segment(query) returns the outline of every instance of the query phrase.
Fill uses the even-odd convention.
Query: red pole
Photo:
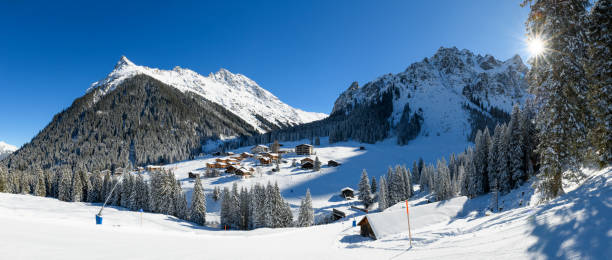
[[[412,241],[411,232],[409,212],[409,207],[408,200],[405,200],[406,206],[407,215],[408,223],[409,235],[410,247],[412,247]]]

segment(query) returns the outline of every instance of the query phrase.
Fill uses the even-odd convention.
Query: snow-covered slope
[[[514,103],[522,103],[528,95],[526,91],[527,85],[524,77],[528,69],[517,55],[505,61],[500,61],[489,55],[483,56],[475,54],[467,50],[461,50],[454,48],[441,48],[431,57],[410,65],[405,71],[395,74],[384,75],[362,86],[354,83],[337,99],[331,114],[340,113],[350,113],[355,104],[370,104],[381,100],[383,93],[390,92],[393,96],[393,111],[389,119],[393,126],[399,123],[407,104],[412,114],[421,110],[424,120],[420,135],[452,134],[459,137],[468,135],[474,126],[470,121],[470,113],[465,107],[467,106],[488,116],[492,107],[505,111],[510,113]]]
[[[290,126],[322,119],[327,116],[326,114],[309,112],[294,108],[281,101],[270,92],[260,87],[256,82],[241,74],[234,74],[225,69],[221,69],[217,72],[206,77],[188,69],[176,67],[172,70],[164,70],[136,65],[123,55],[111,73],[103,80],[93,83],[87,92],[96,91],[97,96],[102,96],[111,91],[124,80],[139,74],[145,74],[176,88],[183,92],[192,92],[220,105],[239,116],[258,130],[262,132],[281,126]]]
[[[387,236],[382,239],[374,240],[359,236],[359,227],[351,227],[352,215],[332,224],[303,228],[259,229],[252,231],[225,231],[218,229],[199,227],[166,215],[147,213],[141,214],[120,208],[110,207],[104,210],[104,225],[94,225],[94,216],[99,209],[99,204],[61,202],[55,199],[13,194],[0,193],[0,251],[5,259],[156,259],[330,259],[334,258],[359,259],[608,259],[612,252],[612,202],[612,168],[592,172],[583,185],[566,190],[567,193],[545,205],[508,206],[506,210],[488,215],[482,213],[488,204],[488,195],[465,201],[445,201],[429,204],[416,200],[410,203],[411,219],[415,225],[412,229],[412,246],[409,245],[407,231]],[[520,196],[530,196],[531,187],[524,186],[501,198],[516,204]],[[438,214],[441,221],[418,227],[418,218],[432,213]],[[358,220],[365,213],[354,211]],[[403,211],[401,203],[391,208]],[[462,207],[462,211],[455,215],[457,206]]]
[[[17,147],[6,143],[2,141],[0,141],[0,160],[4,159],[6,157],[18,149]]]

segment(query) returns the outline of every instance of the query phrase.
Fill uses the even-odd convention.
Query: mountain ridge
[[[270,92],[260,87],[256,82],[241,74],[235,74],[226,69],[222,68],[218,71],[207,76],[203,76],[192,70],[176,66],[171,70],[165,70],[137,65],[123,55],[112,70],[105,78],[94,83],[87,89],[87,93],[95,92],[96,97],[95,101],[113,89],[124,80],[139,74],[145,74],[175,88],[183,92],[192,92],[224,107],[237,115],[250,124],[260,133],[285,127],[315,121],[326,117],[328,115],[321,113],[307,112],[290,106],[280,100]]]

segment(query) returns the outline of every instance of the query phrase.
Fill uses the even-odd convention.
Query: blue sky
[[[137,64],[168,69],[178,65],[206,75],[222,67],[249,77],[290,105],[309,111],[329,113],[337,96],[353,81],[363,84],[383,74],[400,72],[412,63],[432,55],[440,46],[464,48],[480,54],[490,54],[504,60],[516,54],[527,57],[523,41],[525,32],[524,23],[529,9],[518,6],[521,1],[505,0],[427,1],[357,1],[284,1],[162,1],[0,1],[0,140],[19,146],[29,141],[50,122],[53,116],[69,106],[75,98],[82,96],[91,83],[100,79],[110,72],[122,54]]]

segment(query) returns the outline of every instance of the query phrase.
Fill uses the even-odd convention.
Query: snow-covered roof
[[[353,189],[349,187],[344,187],[346,188],[342,188],[341,191],[349,190],[354,192],[354,189]]]
[[[467,200],[467,197],[459,197],[445,201],[416,206],[410,208],[410,219],[411,229],[413,230],[435,224],[447,222],[457,215],[463,208],[463,206]],[[385,236],[401,233],[408,232],[408,222],[406,210],[404,202],[400,202],[393,207],[382,212],[365,215],[377,239],[383,238]]]

